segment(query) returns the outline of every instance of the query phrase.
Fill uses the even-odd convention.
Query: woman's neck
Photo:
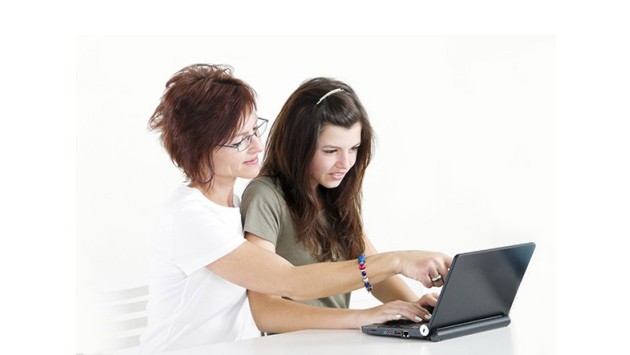
[[[190,187],[195,188],[201,192],[204,196],[213,202],[219,205],[229,207],[234,207],[233,195],[234,187],[234,183],[228,184],[223,184],[218,181],[213,181],[210,186],[204,185],[197,183],[190,184]]]

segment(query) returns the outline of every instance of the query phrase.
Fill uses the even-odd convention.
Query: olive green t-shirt
[[[244,191],[240,207],[244,231],[251,233],[272,243],[276,246],[276,253],[284,258],[294,265],[298,266],[316,263],[316,259],[304,248],[303,244],[297,241],[292,218],[287,206],[281,189],[270,177],[262,176],[252,180]],[[335,308],[349,308],[350,293],[301,302],[312,305]],[[317,280],[317,282],[325,282],[325,280]],[[328,275],[332,278],[336,275]],[[359,271],[357,277],[360,277]]]

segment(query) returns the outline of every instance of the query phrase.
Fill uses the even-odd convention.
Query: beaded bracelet
[[[361,270],[362,279],[365,287],[368,292],[372,292],[372,284],[370,283],[365,270],[366,266],[365,267],[366,259],[365,254],[361,254],[358,258],[359,269]]]

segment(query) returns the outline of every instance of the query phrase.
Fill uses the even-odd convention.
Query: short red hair
[[[190,182],[208,184],[212,181],[214,170],[212,155],[213,150],[220,145],[226,143],[237,134],[246,116],[256,109],[255,92],[248,84],[232,76],[232,67],[224,65],[194,64],[186,67],[174,74],[166,84],[166,88],[160,102],[148,123],[149,129],[160,131],[162,143],[174,164],[182,170]]]

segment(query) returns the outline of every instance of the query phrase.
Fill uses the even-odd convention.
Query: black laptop
[[[510,324],[509,312],[519,287],[535,248],[534,242],[459,254],[455,256],[430,321],[418,323],[406,320],[401,320],[377,324],[366,325],[362,327],[363,333],[374,335],[424,339],[432,341],[438,341],[471,334],[507,326]]]

